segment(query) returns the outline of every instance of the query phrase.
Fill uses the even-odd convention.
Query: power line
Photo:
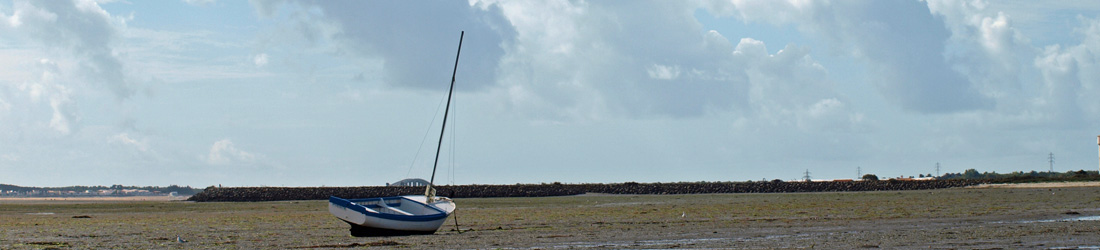
[[[935,169],[936,171],[936,177],[941,176],[940,173],[940,163],[938,162],[937,161]]]
[[[806,182],[810,182],[811,180],[810,173],[807,168],[807,170],[804,174],[803,178]]]

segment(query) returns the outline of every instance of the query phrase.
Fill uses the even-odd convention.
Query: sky
[[[795,180],[809,172],[813,179],[853,179],[862,173],[888,177],[938,174],[975,169],[985,172],[1048,171],[1053,153],[1055,171],[1097,170],[1099,158],[1094,140],[1100,131],[1100,7],[1095,1],[913,1],[703,1],[249,1],[189,0],[184,1],[0,0],[0,183],[30,186],[108,185],[341,186],[385,185],[408,177],[429,179],[460,32],[465,32],[436,184],[582,183]]]

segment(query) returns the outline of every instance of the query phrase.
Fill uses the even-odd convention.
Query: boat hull
[[[330,197],[329,208],[330,213],[352,226],[351,233],[355,237],[425,234],[431,234],[438,230],[454,210],[454,203],[447,198],[443,197],[428,205],[424,196],[396,196],[392,197],[368,198],[362,199],[345,199],[338,197]]]

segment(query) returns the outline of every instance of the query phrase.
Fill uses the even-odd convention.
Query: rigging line
[[[416,153],[413,158],[412,162],[409,167],[405,178],[409,178],[411,174],[411,171],[415,165],[415,163],[423,147],[423,144],[427,141],[427,136],[431,133],[434,122],[438,116],[438,111],[442,106],[443,102],[446,98],[442,96],[438,105],[437,103],[437,110],[433,113],[435,114],[426,131],[419,147]]]

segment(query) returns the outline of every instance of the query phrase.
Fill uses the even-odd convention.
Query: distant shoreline
[[[9,201],[184,201],[191,196],[93,196],[91,197],[0,197],[0,202]]]

